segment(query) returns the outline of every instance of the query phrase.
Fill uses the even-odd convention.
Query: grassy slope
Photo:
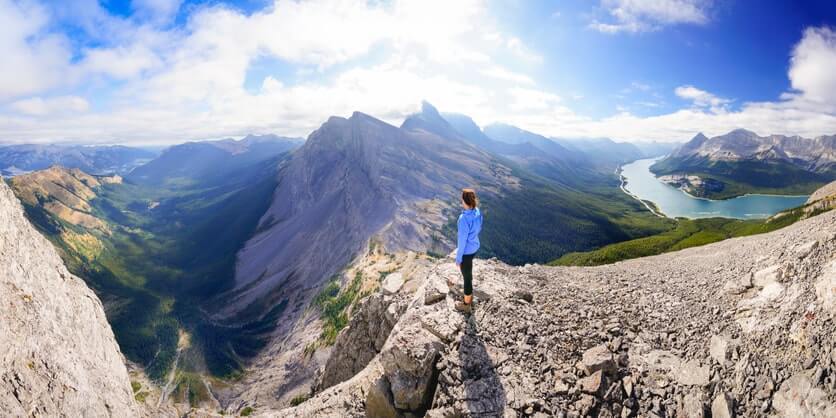
[[[725,184],[724,190],[715,192],[709,191],[703,196],[712,199],[727,199],[750,193],[789,195],[802,195],[811,193],[825,184],[833,180],[833,173],[818,173],[807,171],[794,165],[784,162],[741,161],[737,162],[713,161],[692,158],[686,159],[680,159],[669,158],[660,161],[649,167],[656,176],[670,174],[687,174],[717,180]]]
[[[764,220],[744,220],[721,218],[692,219],[679,218],[675,229],[651,236],[609,245],[593,251],[569,253],[549,263],[550,265],[575,266],[589,266],[607,264],[628,259],[654,255],[708,244],[729,238],[745,236],[769,232],[788,226],[803,218],[805,212],[803,207],[787,210],[782,215]]]

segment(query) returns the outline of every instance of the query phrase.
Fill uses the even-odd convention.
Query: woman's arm
[[[456,264],[462,264],[463,253],[467,242],[467,238],[469,234],[469,226],[464,217],[460,216],[458,220],[457,250],[456,255]]]

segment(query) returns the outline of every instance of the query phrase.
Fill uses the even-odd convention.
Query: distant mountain
[[[56,145],[28,144],[24,145],[12,145],[0,146],[0,175],[11,176],[44,169],[54,165],[58,165],[69,168],[78,168],[89,174],[124,174],[136,167],[154,158],[157,154],[151,150],[116,145],[112,146]]]
[[[566,148],[570,149],[586,154],[589,159],[599,162],[609,163],[617,166],[629,162],[649,156],[634,144],[625,142],[624,143],[616,142],[608,138],[584,138],[580,139],[560,138],[554,138],[552,139]]]
[[[711,138],[699,133],[690,141],[674,151],[666,158],[651,166],[651,170],[665,180],[678,185],[695,195],[716,198],[726,198],[749,193],[808,194],[836,178],[836,135],[808,139],[797,136],[774,135],[762,137],[750,131],[739,129],[727,134]]]
[[[682,145],[680,142],[668,142],[646,141],[638,141],[633,143],[636,147],[640,149],[646,158],[666,156]]]
[[[202,182],[212,182],[229,175],[242,168],[256,163],[274,158],[301,145],[304,140],[273,135],[250,135],[240,140],[227,139],[215,141],[188,142],[167,148],[159,157],[133,170],[126,176],[126,180],[133,183],[147,185],[159,185],[165,183],[172,185],[181,184],[192,184]]]

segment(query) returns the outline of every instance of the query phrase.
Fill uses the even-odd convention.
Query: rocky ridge
[[[459,314],[452,307],[458,293],[459,273],[450,258],[412,267],[394,283],[382,283],[382,291],[366,299],[338,339],[313,398],[294,408],[261,416],[426,416],[701,417],[827,417],[836,414],[836,255],[836,213],[829,212],[769,234],[735,239],[683,251],[592,268],[531,266],[513,267],[494,260],[475,261],[477,307],[471,316]],[[385,319],[382,323],[368,320],[379,315]]]

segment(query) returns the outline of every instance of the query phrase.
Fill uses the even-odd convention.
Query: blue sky
[[[13,65],[0,67],[0,142],[86,142],[159,143],[260,133],[305,136],[333,114],[346,116],[357,109],[397,124],[426,99],[444,111],[467,113],[482,125],[501,121],[551,136],[580,137],[611,137],[618,140],[686,140],[701,131],[713,136],[741,126],[764,135],[776,133],[810,136],[836,133],[836,10],[832,1],[654,0],[481,1],[394,0],[390,1],[325,0],[308,1],[122,0],[43,2],[36,0],[0,0],[0,51]]]

